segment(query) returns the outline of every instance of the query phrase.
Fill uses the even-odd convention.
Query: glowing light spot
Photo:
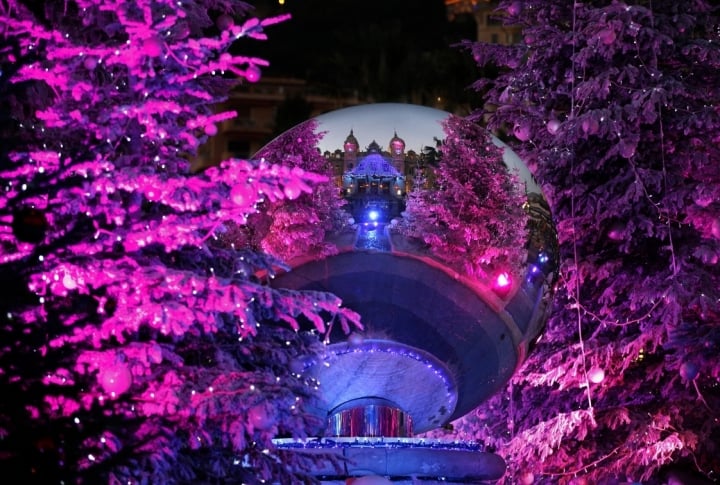
[[[509,286],[510,286],[511,282],[509,275],[507,273],[503,272],[498,275],[496,279],[496,286],[499,288],[505,288]]]
[[[512,280],[508,272],[500,272],[495,278],[492,284],[492,288],[493,292],[501,298],[505,298],[509,293],[512,287]]]
[[[601,383],[605,377],[605,373],[603,369],[599,367],[595,366],[589,370],[587,375],[590,382],[597,384]]]

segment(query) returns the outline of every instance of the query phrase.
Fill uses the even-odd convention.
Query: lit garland
[[[433,449],[455,451],[486,452],[486,448],[483,442],[471,442],[453,441],[419,438],[371,438],[363,437],[361,438],[315,438],[304,440],[282,439],[276,439],[272,441],[278,448],[295,449],[333,449],[356,448],[378,448],[401,449]]]

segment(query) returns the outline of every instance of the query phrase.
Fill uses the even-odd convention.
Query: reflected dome
[[[357,151],[359,148],[359,144],[353,133],[353,130],[350,130],[350,133],[345,140],[343,146],[346,151]]]

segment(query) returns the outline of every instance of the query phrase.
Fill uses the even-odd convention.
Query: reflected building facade
[[[323,154],[333,167],[334,181],[348,203],[348,208],[356,222],[386,222],[395,217],[399,217],[404,209],[407,192],[419,183],[428,186],[434,181],[432,166],[436,156],[430,151],[422,150],[418,153],[413,150],[406,151],[405,141],[394,132],[385,149],[373,139],[363,150],[352,129],[341,147],[332,152],[327,151]]]

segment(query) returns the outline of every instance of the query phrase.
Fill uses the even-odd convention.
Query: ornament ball
[[[254,201],[250,199],[255,196],[254,192],[249,184],[236,184],[231,190],[230,196],[233,203],[239,206],[243,206],[248,205]]]
[[[619,144],[619,151],[621,156],[628,159],[634,157],[636,149],[636,145],[632,142],[624,140],[621,140]]]
[[[699,372],[699,369],[696,363],[690,362],[684,362],[680,368],[680,374],[683,379],[690,380],[694,380],[697,376]]]
[[[515,125],[513,132],[516,138],[517,138],[521,141],[527,141],[530,137],[530,128],[528,124],[521,124]]]
[[[521,10],[521,6],[520,2],[513,2],[508,8],[508,13],[512,16],[517,16],[520,12]]]
[[[613,241],[621,241],[625,238],[626,224],[622,222],[615,222],[610,228],[607,234],[608,238]]]
[[[64,287],[68,290],[73,290],[77,288],[78,287],[78,283],[75,278],[71,275],[69,274],[65,274],[62,279],[62,283]]]
[[[582,121],[582,128],[584,132],[591,135],[597,133],[599,129],[599,121],[594,118],[587,118]]]
[[[130,387],[132,383],[132,375],[128,367],[124,364],[117,364],[107,368],[101,369],[99,376],[98,376],[100,385],[106,393],[116,396],[126,392]]]
[[[711,224],[711,232],[713,236],[717,239],[720,239],[720,218],[716,218]]]
[[[83,63],[85,69],[90,70],[94,70],[98,63],[98,59],[92,56],[87,56]]]
[[[293,200],[297,198],[301,195],[302,191],[297,183],[290,182],[284,186],[283,190],[285,195],[288,199]]]
[[[261,77],[261,71],[258,67],[254,65],[249,65],[245,72],[245,77],[248,82],[255,83],[259,81]]]
[[[595,366],[588,371],[588,379],[593,383],[597,384],[601,383],[604,379],[605,373],[603,369],[597,366]]]
[[[523,473],[519,476],[519,483],[522,485],[532,485],[534,482],[534,478],[535,478],[533,473],[528,471]]]
[[[210,124],[205,125],[204,130],[205,134],[209,136],[213,136],[217,134],[218,130],[215,124],[210,123]]]
[[[248,419],[254,428],[259,430],[266,431],[272,428],[275,423],[275,421],[264,404],[259,404],[252,407],[248,410]]]
[[[606,45],[612,44],[615,40],[616,38],[616,34],[614,30],[608,29],[604,29],[599,33],[599,37],[602,43]]]
[[[560,122],[557,120],[550,120],[547,124],[547,129],[550,134],[556,134],[560,126]]]

